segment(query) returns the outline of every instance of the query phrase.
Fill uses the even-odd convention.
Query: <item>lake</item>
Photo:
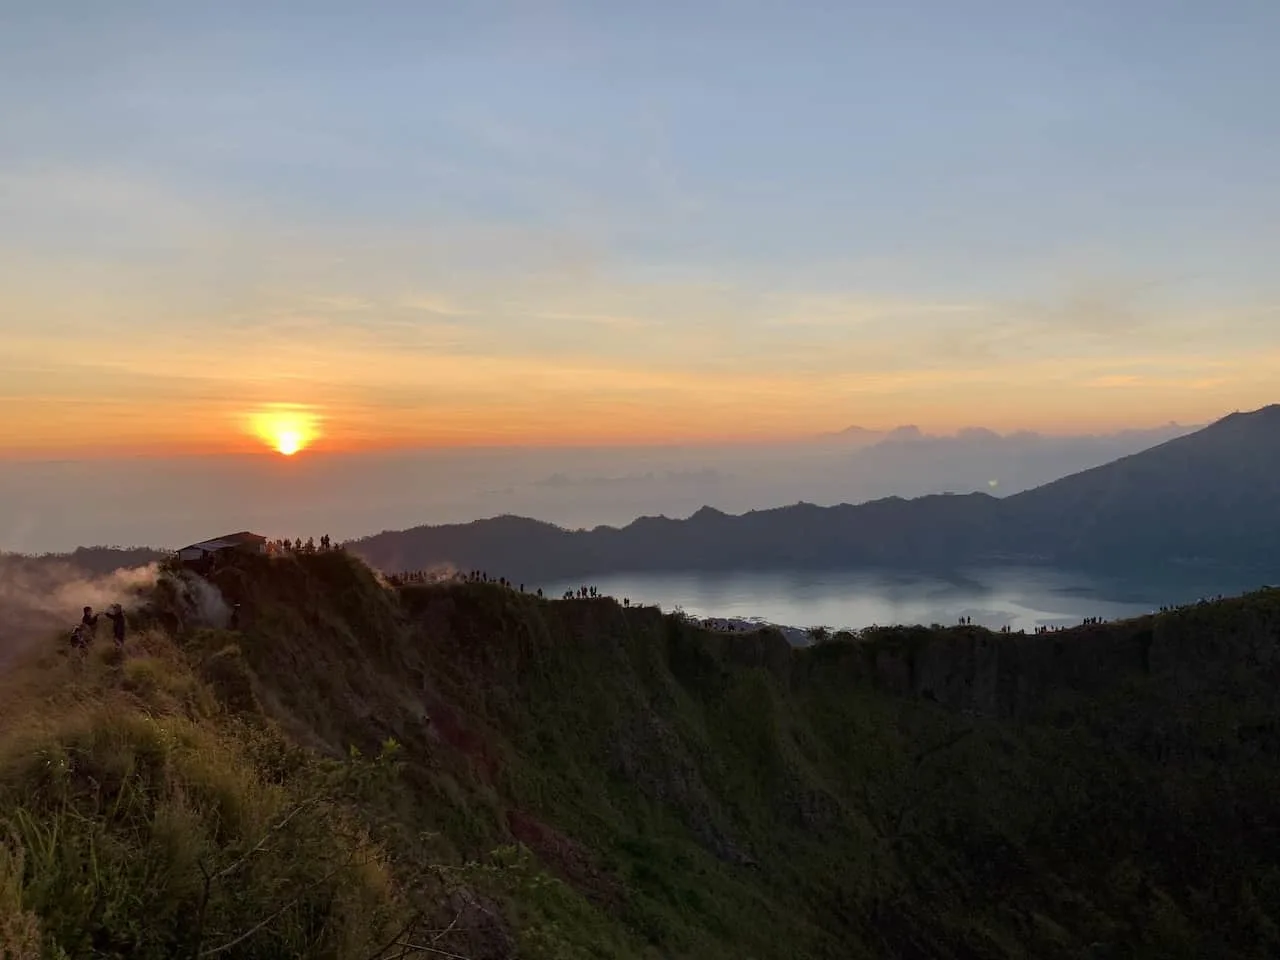
[[[937,574],[868,570],[820,570],[611,574],[583,580],[542,585],[548,596],[555,597],[585,582],[614,597],[657,606],[668,612],[677,608],[699,618],[754,619],[787,626],[860,629],[869,625],[955,623],[963,616],[989,628],[1033,631],[1036,626],[1071,626],[1088,617],[1120,619],[1149,613],[1163,605],[1175,605],[1222,593],[1237,594],[1261,584],[1185,573],[1175,577],[1135,579],[1105,578],[1048,567],[987,567]]]

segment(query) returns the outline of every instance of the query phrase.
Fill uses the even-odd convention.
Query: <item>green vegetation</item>
[[[600,599],[548,602],[486,583],[387,589],[359,561],[339,552],[245,559],[212,575],[226,601],[241,604],[236,631],[201,621],[175,579],[163,580],[123,656],[96,649],[83,664],[53,652],[7,676],[0,702],[0,957],[290,957],[765,958],[1269,957],[1280,953],[1280,590],[1125,623],[1026,638],[969,628],[882,629],[794,651],[776,633],[710,634],[681,619]]]

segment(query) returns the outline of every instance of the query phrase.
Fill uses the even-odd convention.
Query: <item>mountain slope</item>
[[[1280,404],[1245,414],[1233,414],[1192,435],[1171,440],[1154,448],[1008,498],[1003,504],[1021,548],[1033,552],[1038,543],[1051,544],[1055,559],[1094,563],[1117,557],[1128,563],[1156,559],[1233,559],[1246,562],[1263,562],[1276,559],[1280,526]]]
[[[967,628],[874,630],[856,639],[794,651],[774,632],[727,636],[611,600],[545,601],[486,583],[385,589],[362,565],[339,552],[245,560],[214,575],[225,600],[242,605],[237,630],[204,623],[177,580],[163,581],[121,661],[99,656],[79,675],[53,658],[19,677],[28,697],[0,699],[0,822],[0,896],[74,958],[126,952],[145,931],[152,956],[188,955],[206,869],[247,869],[235,885],[216,885],[206,943],[212,948],[246,935],[232,957],[370,957],[418,912],[444,940],[416,942],[475,960],[500,957],[1075,958],[1084,956],[1269,957],[1280,951],[1280,590],[1119,624],[1027,637]],[[97,845],[101,873],[85,876],[81,860],[42,857],[39,840],[70,811],[70,836]],[[323,817],[282,818],[336,774],[345,786]],[[394,738],[394,779],[364,765],[344,774],[351,746],[374,757]],[[46,759],[77,757],[70,780],[48,779]],[[253,927],[280,909],[279,930]],[[112,710],[84,713],[71,705],[98,702]]]
[[[1280,408],[1279,404],[1248,414],[1235,414],[1190,435],[1006,499],[979,494],[879,500],[855,506],[819,507],[807,504],[730,516],[706,507],[686,520],[644,517],[623,528],[568,531],[534,521],[512,517],[378,534],[349,544],[351,549],[388,572],[451,564],[533,583],[623,570],[724,569],[879,565],[942,566],[996,559],[1030,559],[1097,567],[1148,565],[1192,559],[1220,564],[1260,565],[1280,561]]]

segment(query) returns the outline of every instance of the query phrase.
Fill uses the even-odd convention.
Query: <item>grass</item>
[[[19,920],[1,927],[0,955],[172,957],[210,955],[271,917],[270,922],[239,943],[231,955],[249,957],[356,957],[399,913],[384,855],[339,804],[327,798],[308,803],[306,816],[289,816],[305,801],[297,785],[271,783],[252,760],[235,728],[225,723],[215,701],[170,649],[168,658],[145,653],[162,645],[152,636],[140,642],[139,656],[116,657],[113,650],[96,650],[84,663],[64,662],[7,678],[7,687],[23,686],[22,706],[10,700],[0,759],[0,898]]]
[[[876,630],[796,652],[768,631],[738,638],[705,633],[683,620],[602,600],[544,601],[484,583],[385,590],[359,562],[339,553],[247,561],[214,576],[226,599],[242,604],[242,629],[201,626],[174,584],[161,588],[123,654],[97,648],[82,664],[50,653],[5,679],[0,705],[0,957],[380,957],[413,942],[419,956],[574,958],[1080,957],[1089,955],[1242,958],[1280,956],[1280,705],[1276,704],[1280,591],[1087,631],[1029,638],[958,629]]]

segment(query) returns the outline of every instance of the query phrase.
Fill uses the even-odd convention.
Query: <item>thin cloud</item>
[[[376,308],[376,303],[366,298],[351,296],[325,295],[314,295],[308,298],[308,303],[313,306],[322,310],[346,314],[355,313],[368,313]]]
[[[791,298],[770,298],[780,303],[762,323],[767,327],[783,327],[790,331],[806,328],[836,328],[845,330],[883,321],[923,321],[938,318],[973,317],[991,309],[988,304],[888,298],[825,297],[802,296]]]
[[[1195,378],[1179,378],[1116,374],[1093,378],[1084,382],[1085,387],[1110,389],[1114,388],[1129,389],[1169,389],[1208,390],[1228,384],[1230,380],[1224,377],[1210,378],[1201,377]]]
[[[158,279],[154,265],[119,262],[105,249],[68,261],[60,251],[29,251],[0,265],[0,314],[6,325],[0,360],[0,447],[193,437],[214,444],[237,405],[290,400],[331,407],[335,426],[366,436],[531,436],[539,439],[673,434],[732,435],[807,433],[835,409],[865,409],[887,423],[927,419],[941,409],[968,422],[1010,424],[1009,396],[1016,396],[1021,425],[1124,392],[1128,410],[1189,390],[1235,407],[1264,392],[1278,342],[1272,302],[1227,308],[1169,308],[1143,283],[1083,283],[1030,306],[992,299],[787,289],[708,269],[625,271],[585,234],[502,224],[389,225],[264,223],[232,205],[220,211],[157,186],[63,171],[44,177],[5,175],[6,204],[17,186],[34,186],[38,198],[69,187],[65,207],[106,221],[117,215],[135,237],[174,238],[184,252]],[[39,214],[25,197],[25,216]]]
[[[462,306],[451,300],[444,298],[425,296],[416,296],[399,300],[398,305],[408,310],[450,317],[461,317],[472,316],[476,314],[475,310]]]
[[[549,311],[529,310],[522,311],[522,315],[536,320],[573,323],[582,323],[618,329],[636,330],[652,328],[653,321],[631,316],[592,313],[580,313],[561,311]]]

